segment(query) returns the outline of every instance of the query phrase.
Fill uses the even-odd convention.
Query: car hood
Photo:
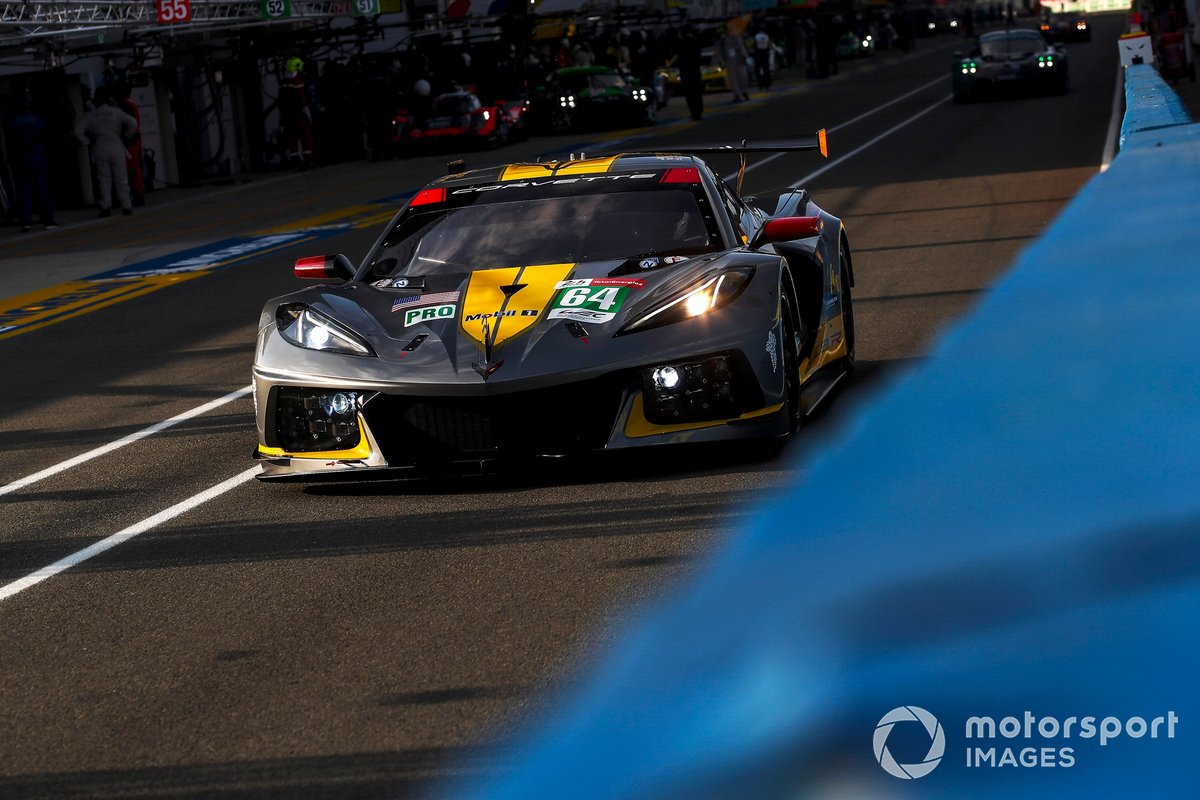
[[[1008,53],[995,55],[983,56],[982,59],[985,64],[1000,64],[1033,61],[1039,54],[1035,52],[1019,52],[1015,53]]]
[[[299,372],[346,380],[413,385],[497,386],[515,381],[581,378],[627,363],[636,363],[695,345],[696,336],[713,337],[719,350],[720,330],[741,327],[722,308],[701,318],[616,337],[622,327],[716,272],[773,258],[741,250],[664,263],[682,256],[650,256],[636,259],[487,269],[431,280],[422,292],[393,286],[387,281],[314,287],[267,303],[260,328],[271,342],[260,346],[256,367],[282,375]],[[283,341],[273,329],[276,309],[283,303],[302,302],[352,330],[369,343],[378,357],[349,356],[304,349]]]

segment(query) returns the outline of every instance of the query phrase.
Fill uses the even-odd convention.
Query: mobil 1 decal
[[[461,308],[461,327],[465,334],[487,352],[532,329],[553,297],[557,286],[570,272],[574,264],[564,263],[505,268],[479,269],[471,274]]]
[[[631,290],[644,288],[646,281],[630,278],[593,278],[589,279],[576,279],[560,282],[557,287],[558,291],[548,313],[549,319],[565,319],[582,322],[605,323],[611,321],[624,304]]]

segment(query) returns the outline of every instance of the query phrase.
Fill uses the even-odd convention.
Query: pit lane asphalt
[[[761,497],[796,478],[886,377],[918,362],[939,329],[974,302],[1099,166],[1116,73],[1117,17],[1099,17],[1094,42],[1071,46],[1072,93],[957,106],[939,100],[949,94],[949,39],[921,40],[915,55],[850,65],[839,77],[734,109],[722,95],[709,95],[709,119],[654,132],[675,143],[805,134],[849,120],[943,74],[946,80],[830,136],[835,158],[908,121],[889,136],[810,183],[816,201],[846,220],[854,250],[860,368],[851,382],[779,460],[723,450],[555,466],[539,473],[452,480],[310,486],[247,484],[0,604],[0,797],[382,797],[419,791],[448,776],[503,769],[478,745],[505,738],[511,725],[535,715],[552,690],[575,683],[575,668],[604,652],[625,610],[659,596],[693,571]],[[264,299],[294,289],[289,264],[309,248],[290,248],[0,342],[0,483],[7,483],[247,385],[257,313]],[[245,470],[255,440],[249,398],[0,498],[0,586]],[[10,246],[0,270],[57,270],[65,279],[240,234],[273,230],[411,189],[442,172],[443,157],[270,178],[235,191],[147,209],[128,220],[83,224]],[[821,168],[817,156],[785,155],[747,176],[748,193],[778,188]],[[378,231],[376,226],[336,230],[315,249],[360,255]],[[579,141],[537,139],[469,161],[509,160]]]

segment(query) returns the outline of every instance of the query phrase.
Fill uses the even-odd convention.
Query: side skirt
[[[847,375],[845,371],[836,368],[823,370],[809,380],[801,389],[801,408],[803,416],[808,416],[816,409]]]

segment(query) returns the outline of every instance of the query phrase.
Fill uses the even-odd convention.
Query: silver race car
[[[328,472],[353,475],[525,456],[556,456],[689,442],[789,436],[854,363],[853,271],[843,222],[818,207],[804,190],[789,190],[772,199],[742,198],[699,156],[762,151],[822,149],[824,132],[810,140],[771,145],[717,146],[654,154],[637,153],[456,172],[421,189],[393,219],[357,268],[342,255],[300,259],[294,273],[318,284],[266,303],[260,321],[253,375],[262,478],[311,478]]]

